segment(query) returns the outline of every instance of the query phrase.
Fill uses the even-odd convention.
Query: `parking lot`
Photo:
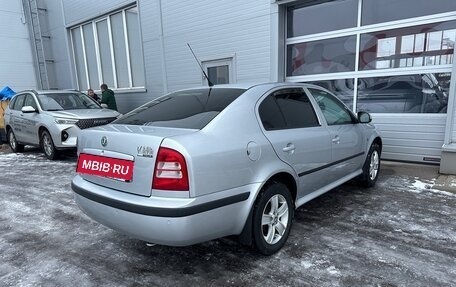
[[[80,211],[74,202],[70,184],[75,168],[76,156],[69,155],[57,161],[49,161],[37,149],[27,149],[25,153],[15,154],[4,148],[0,152],[0,286],[456,286],[456,193],[435,189],[438,167],[434,166],[384,163],[376,187],[367,190],[359,188],[355,183],[348,183],[314,200],[297,210],[288,242],[280,252],[270,257],[261,256],[250,249],[239,245],[235,238],[225,238],[183,248],[151,246],[113,231],[91,220]]]

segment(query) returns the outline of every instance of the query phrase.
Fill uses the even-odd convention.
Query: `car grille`
[[[116,119],[115,117],[110,117],[112,118],[106,118],[88,119],[83,119],[79,120],[76,124],[80,129],[84,129],[92,127],[104,125],[109,123]]]

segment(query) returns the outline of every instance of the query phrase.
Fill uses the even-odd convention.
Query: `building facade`
[[[0,91],[3,87],[8,86],[16,91],[36,87],[36,81],[34,64],[32,52],[30,48],[30,39],[27,24],[23,10],[22,3],[19,1],[0,0],[0,33]]]
[[[101,83],[105,83],[115,91],[120,111],[125,112],[166,92],[197,85],[207,84],[200,69],[200,64],[214,83],[271,81],[314,82],[332,91],[356,112],[362,110],[370,112],[384,139],[383,159],[387,159],[440,164],[442,173],[456,173],[456,115],[454,69],[454,45],[456,37],[456,0],[347,0],[325,1],[320,0],[294,1],[281,0],[231,1],[189,0],[177,1],[149,0],[128,1],[122,0],[99,1],[79,0],[22,0],[25,11],[30,11],[29,22],[34,32],[33,7],[36,2],[41,38],[34,42],[43,43],[44,59],[36,59],[38,67],[45,63],[49,88],[98,89]],[[196,63],[190,47],[199,59]]]

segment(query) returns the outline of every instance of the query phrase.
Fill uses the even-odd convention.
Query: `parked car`
[[[10,102],[5,112],[4,118],[5,122],[5,129],[9,145],[14,152],[22,152],[25,145],[40,146],[48,159],[55,159],[58,155],[59,151],[67,149],[76,149],[77,137],[81,129],[107,124],[116,119],[121,114],[112,110],[104,109],[95,101],[86,95],[78,91],[56,90],[49,90],[41,91],[29,90],[18,93]]]
[[[88,216],[107,226],[138,239],[162,245],[185,246],[230,235],[238,235],[242,243],[255,246],[261,253],[268,255],[278,251],[285,243],[289,234],[295,208],[355,177],[365,186],[373,186],[378,178],[382,141],[367,112],[361,112],[356,116],[339,100],[328,91],[314,85],[289,83],[270,83],[255,85],[225,85],[182,90],[165,95],[143,105],[105,126],[83,130],[78,137],[78,153],[77,174],[72,181],[76,202]]]

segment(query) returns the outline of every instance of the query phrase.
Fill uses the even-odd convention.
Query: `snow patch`
[[[450,192],[434,189],[432,187],[435,183],[435,179],[433,179],[429,181],[424,181],[420,180],[417,176],[416,178],[415,176],[414,181],[410,187],[411,189],[409,190],[410,192],[421,193],[425,191],[433,193],[438,194],[449,196],[456,197],[456,194]]]
[[[331,275],[339,275],[340,273],[340,272],[335,266],[331,266],[326,269]]]
[[[302,261],[301,260],[300,265],[306,269],[308,269],[312,267],[314,265],[310,262],[306,261]]]

